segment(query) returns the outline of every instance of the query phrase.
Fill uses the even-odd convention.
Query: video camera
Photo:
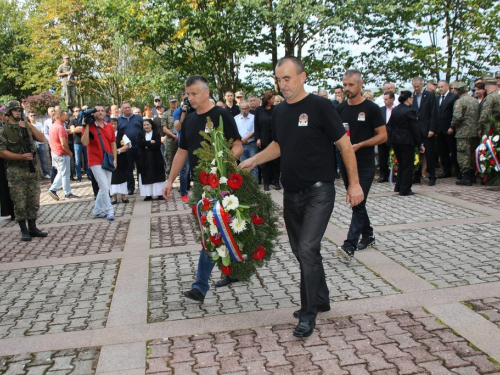
[[[78,115],[77,121],[79,126],[84,126],[95,123],[96,120],[92,113],[96,113],[98,111],[94,108],[92,109],[88,109],[84,111],[80,111]]]
[[[181,107],[181,110],[187,114],[189,114],[194,111],[191,106],[189,101],[187,97],[186,96],[183,100],[183,103]],[[182,109],[185,107],[183,106],[186,106],[186,110]]]

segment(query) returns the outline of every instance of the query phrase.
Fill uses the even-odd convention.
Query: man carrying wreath
[[[301,271],[301,283],[300,288],[301,308],[292,315],[300,320],[293,333],[297,337],[309,337],[314,330],[317,312],[330,311],[329,291],[327,286],[320,252],[322,239],[334,206],[335,194],[334,180],[335,182],[334,141],[340,149],[349,179],[346,202],[353,207],[363,201],[363,193],[359,184],[356,160],[353,148],[346,134],[343,124],[332,103],[327,99],[307,93],[304,88],[306,76],[302,62],[298,58],[288,56],[280,60],[276,66],[275,75],[286,101],[275,108],[272,117],[274,141],[263,151],[242,162],[240,166],[248,170],[268,161],[281,157],[282,182],[284,189],[284,219],[292,251],[299,262]]]
[[[166,200],[170,200],[170,193],[172,189],[172,184],[179,174],[182,169],[187,158],[189,157],[189,164],[193,171],[198,163],[198,158],[193,152],[198,149],[203,141],[200,131],[206,131],[212,126],[218,127],[219,123],[219,119],[222,118],[224,135],[226,140],[233,139],[232,150],[233,154],[237,158],[243,154],[243,149],[240,136],[238,132],[234,118],[229,111],[215,105],[210,102],[210,92],[206,78],[202,76],[194,76],[188,78],[185,85],[185,90],[191,106],[196,112],[188,115],[183,122],[178,149],[174,157],[167,182],[162,194]],[[183,293],[185,297],[201,302],[203,302],[209,289],[209,285],[208,281],[215,263],[211,259],[204,250],[201,250],[195,283],[192,284],[192,289]]]

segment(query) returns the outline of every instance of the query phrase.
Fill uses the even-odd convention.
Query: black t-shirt
[[[350,132],[350,140],[352,144],[356,144],[376,136],[375,128],[385,125],[380,107],[370,100],[365,100],[361,103],[357,105],[351,105],[345,100],[336,107],[343,123],[348,123]],[[370,167],[374,167],[375,160],[374,147],[365,147],[361,148],[355,153],[357,161],[358,169]]]
[[[81,137],[82,133],[74,133],[72,136],[75,144],[81,144]],[[69,123],[70,127],[73,125],[76,127],[79,127],[78,122],[76,118],[72,118]]]
[[[233,116],[234,117],[241,113],[240,112],[239,106],[235,103],[232,104],[234,105],[230,108],[229,108],[226,103],[226,108]]]
[[[295,192],[300,191],[318,182],[333,182],[335,178],[334,149],[333,144],[346,133],[339,116],[330,100],[310,94],[299,102],[291,104],[284,102],[275,107],[272,115],[273,131],[273,139],[279,144],[281,152],[281,165],[282,181],[285,191]]]
[[[225,137],[227,140],[232,139],[234,140],[241,139],[234,118],[228,110],[215,106],[204,114],[190,113],[185,119],[182,125],[182,133],[180,140],[179,147],[188,151],[188,153],[190,168],[194,170],[199,158],[192,153],[200,147],[201,143],[204,140],[200,134],[200,131],[205,131],[208,116],[215,127],[219,127],[219,117],[222,117]]]

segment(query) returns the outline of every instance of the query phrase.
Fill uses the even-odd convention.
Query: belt
[[[302,190],[298,191],[291,191],[285,190],[286,193],[300,194],[304,194],[309,192],[315,189],[328,184],[334,184],[331,182],[323,182],[319,181],[321,182],[316,182],[316,183]]]

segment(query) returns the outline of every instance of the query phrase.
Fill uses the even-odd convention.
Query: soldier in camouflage
[[[463,178],[455,183],[458,185],[471,186],[475,175],[474,152],[479,142],[480,127],[478,123],[479,115],[479,105],[478,100],[467,95],[468,88],[465,83],[455,82],[452,85],[452,89],[459,97],[454,106],[452,122],[448,133],[451,134],[455,133],[455,137],[457,141],[457,161]]]
[[[14,206],[14,213],[20,227],[23,241],[31,241],[31,237],[46,237],[47,233],[39,230],[36,226],[36,219],[40,204],[40,192],[36,167],[36,148],[33,140],[44,142],[44,135],[39,130],[28,121],[23,121],[21,105],[18,101],[13,100],[7,103],[5,109],[5,113],[8,119],[4,126],[0,130],[0,157],[6,160],[6,171],[9,189]],[[26,218],[28,221],[28,228],[26,225]]]
[[[500,122],[500,101],[497,92],[498,86],[495,78],[490,77],[485,79],[486,92],[487,94],[485,98],[482,102],[480,106],[479,124],[483,134],[487,134],[490,129],[490,123],[489,116],[491,116],[498,122]]]
[[[168,178],[170,171],[173,159],[177,151],[178,145],[178,136],[173,133],[174,127],[174,123],[173,114],[177,107],[177,98],[174,94],[169,97],[169,102],[170,108],[164,112],[161,121],[162,127],[166,137],[165,142],[165,164],[166,177]]]

